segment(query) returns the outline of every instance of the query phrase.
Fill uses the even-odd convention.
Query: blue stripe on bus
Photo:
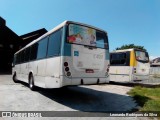
[[[63,56],[71,56],[71,44],[64,43],[64,52]]]
[[[106,50],[106,56],[105,54],[106,58],[104,59],[109,60],[109,56],[110,58],[109,54],[109,50]]]
[[[62,40],[62,44],[61,51],[62,51],[61,56],[71,56],[71,44],[66,43],[66,36],[67,32],[66,34],[67,27],[65,26],[64,25],[63,30]]]

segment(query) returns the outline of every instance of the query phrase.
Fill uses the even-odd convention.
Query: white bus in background
[[[140,80],[147,80],[149,79],[149,75],[150,65],[148,53],[142,50],[136,49],[127,49],[123,50],[117,50],[110,53],[110,81],[123,82],[132,82]]]
[[[28,83],[31,90],[34,90],[36,86],[44,88],[57,88],[69,85],[97,84],[104,83],[109,83],[109,50],[108,37],[105,31],[95,27],[88,25],[76,22],[69,21],[65,21],[50,31],[39,38],[35,40],[14,54],[14,58],[13,67],[12,73],[14,82],[21,81]]]

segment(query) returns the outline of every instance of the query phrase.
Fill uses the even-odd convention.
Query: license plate
[[[94,73],[94,70],[92,69],[86,69],[86,73]]]

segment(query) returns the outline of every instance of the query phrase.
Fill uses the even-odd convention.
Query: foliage
[[[140,46],[132,44],[127,44],[129,45],[125,44],[127,45],[122,45],[121,47],[117,47],[116,50],[120,50],[127,49],[134,48],[146,51],[147,50],[143,47],[145,46]]]
[[[130,95],[137,101],[142,108],[141,107],[140,111],[160,111],[160,88],[149,88],[141,87],[137,86],[139,87],[135,87],[130,91],[127,93]]]

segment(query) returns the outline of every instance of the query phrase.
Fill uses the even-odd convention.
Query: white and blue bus
[[[44,88],[58,88],[69,85],[97,84],[104,83],[109,83],[109,48],[107,32],[98,28],[84,24],[76,22],[69,21],[65,21],[50,31],[39,38],[30,43],[20,50],[15,53],[14,57],[13,68],[12,73],[14,82],[22,81],[28,83],[31,90],[34,90],[36,86]]]

